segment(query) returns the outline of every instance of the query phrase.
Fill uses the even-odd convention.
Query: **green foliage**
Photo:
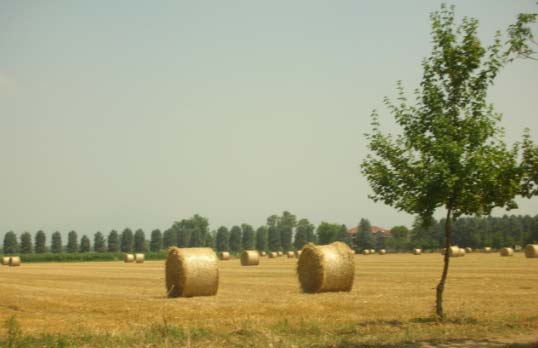
[[[204,245],[205,247],[209,247],[213,249],[217,248],[216,247],[216,241],[215,239],[216,235],[216,231],[212,231],[212,232],[207,233],[205,238]]]
[[[283,251],[288,251],[292,249],[292,244],[293,230],[296,225],[296,216],[287,211],[284,211],[278,222],[277,226],[280,233],[281,244]]]
[[[120,250],[119,247],[119,236],[117,231],[115,230],[111,230],[107,238],[107,251],[110,252],[117,252]]]
[[[407,250],[410,248],[409,243],[409,234],[410,236],[409,229],[405,226],[394,226],[390,231],[392,237],[386,240],[386,247],[389,249],[398,251]]]
[[[133,251],[134,243],[134,239],[132,230],[129,228],[125,228],[122,232],[120,238],[120,250],[123,252],[131,252]]]
[[[63,252],[62,237],[59,231],[57,231],[52,234],[51,243],[51,252],[54,253],[61,253]]]
[[[229,238],[230,238],[228,229],[224,226],[222,226],[218,228],[216,236],[216,248],[218,252],[224,251],[228,251],[230,250],[229,243]]]
[[[177,242],[177,238],[176,233],[174,229],[171,228],[166,230],[165,231],[163,234],[163,248],[166,249],[167,249],[172,246],[175,246]]]
[[[538,43],[534,40],[534,36],[530,24],[535,23],[538,19],[538,14],[522,13],[518,15],[516,23],[509,26],[507,31],[508,33],[508,39],[506,43],[509,48],[505,53],[505,58],[510,62],[517,58],[523,58],[527,59],[538,60],[536,56]]]
[[[20,241],[20,252],[23,254],[31,254],[32,252],[32,238],[29,232],[25,232],[21,234]]]
[[[85,235],[83,235],[80,241],[80,245],[79,250],[80,253],[86,253],[91,251],[90,239]]]
[[[318,243],[321,245],[329,244],[337,240],[337,236],[342,229],[342,225],[340,224],[329,223],[325,222],[321,222],[321,223],[317,228],[317,235]]]
[[[10,231],[5,234],[3,244],[3,250],[4,254],[16,254],[18,249],[17,240],[16,234],[12,231]]]
[[[267,218],[268,233],[268,247],[270,251],[279,251],[282,249],[281,236],[278,226],[279,216],[277,215],[272,215]]]
[[[150,251],[156,252],[161,250],[163,245],[163,237],[161,231],[158,229],[154,229],[151,234],[150,247]]]
[[[134,251],[137,252],[145,252],[146,250],[145,238],[145,234],[143,230],[138,228],[135,232],[134,237]]]
[[[104,252],[106,251],[105,240],[103,234],[99,231],[94,234],[94,239],[93,248],[95,252]]]
[[[76,231],[73,230],[68,233],[68,240],[66,248],[66,251],[69,253],[76,253],[78,250],[78,237]]]
[[[17,320],[15,315],[11,315],[4,323],[4,328],[6,332],[6,338],[7,348],[15,348],[19,345],[19,341],[22,336],[22,330],[18,321]]]
[[[179,222],[175,222],[171,228],[176,236],[177,240],[176,242],[178,247],[200,247],[204,245],[206,236],[208,233],[208,225],[209,227],[208,219],[196,214],[192,218],[188,219],[184,219]]]
[[[256,231],[256,250],[261,251],[266,251],[268,246],[268,230],[266,226],[260,226]]]
[[[241,241],[242,241],[242,237],[241,228],[238,226],[233,226],[230,231],[230,237],[229,241],[230,251],[235,253],[239,253],[240,252],[242,248]]]
[[[355,236],[355,244],[358,249],[370,249],[375,247],[375,242],[374,238],[372,234],[372,230],[371,225],[368,219],[362,218],[361,219],[358,225],[357,232]]]
[[[254,249],[255,241],[255,235],[254,230],[252,226],[248,224],[243,224],[241,225],[242,235],[242,248],[245,250],[252,250]]]
[[[299,220],[297,224],[295,233],[294,246],[297,250],[301,250],[306,243],[314,241],[309,240],[309,237],[314,235],[315,227],[314,225],[310,223],[308,219],[304,218]]]
[[[340,227],[337,231],[335,237],[335,241],[338,241],[346,243],[350,248],[353,248],[354,246],[351,236],[348,234],[346,225],[342,224]]]
[[[430,224],[425,224],[420,217],[416,217],[414,223],[410,232],[410,239],[409,246],[412,250],[414,248],[429,249],[433,249],[438,248],[442,246],[442,242],[443,230],[440,225],[438,225],[434,218],[428,223]]]
[[[46,237],[45,233],[41,230],[40,230],[36,233],[35,237],[35,241],[34,248],[35,253],[44,253],[47,251],[46,242]]]

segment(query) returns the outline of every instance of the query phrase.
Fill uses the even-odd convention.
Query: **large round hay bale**
[[[380,249],[379,252],[380,255],[385,255],[386,254],[386,250],[384,249]]]
[[[0,261],[2,265],[9,265],[10,257],[6,256],[5,256],[3,257],[2,257]]]
[[[142,253],[138,253],[134,255],[135,261],[137,263],[144,263],[145,259],[145,255]]]
[[[484,253],[490,253],[492,251],[491,247],[484,247]]]
[[[244,250],[241,254],[241,265],[244,266],[254,266],[259,265],[259,254],[257,250]]]
[[[179,297],[210,296],[214,295],[218,292],[219,275],[217,257],[211,248],[184,248],[170,247],[165,265],[166,286],[168,297]]]
[[[530,244],[526,246],[524,250],[525,256],[528,258],[538,258],[538,244]]]
[[[448,248],[448,253],[450,257],[457,257],[461,256],[460,253],[460,248],[457,246],[452,246]]]
[[[414,255],[421,255],[422,251],[423,250],[419,248],[415,248],[413,251]]]
[[[369,255],[370,254],[370,250],[368,249],[364,249],[362,253],[364,255]]]
[[[21,260],[19,256],[11,256],[9,259],[9,266],[20,266],[21,264]]]
[[[466,253],[472,253],[473,251],[473,249],[469,247],[466,247],[465,250]]]
[[[280,256],[278,257],[283,256],[283,252],[281,251],[277,251],[277,256]]]
[[[302,290],[307,293],[314,293],[334,291],[350,291],[353,285],[355,269],[354,256],[354,252],[347,244],[340,242],[335,242],[328,245],[319,246],[309,243],[303,248],[301,256],[299,258],[297,271]]]
[[[464,255],[465,257],[466,252],[464,248],[460,248],[459,251],[459,256],[463,257]]]
[[[226,251],[220,251],[218,255],[220,260],[229,260],[230,258],[230,253]]]
[[[125,254],[124,257],[124,262],[126,263],[130,263],[134,262],[135,258],[136,257],[132,254]]]
[[[297,250],[294,252],[296,257],[298,258],[301,254],[301,250]]]
[[[259,252],[260,256],[265,256],[268,254],[264,251],[260,251],[262,252]]]
[[[288,251],[286,254],[288,258],[295,258],[295,253],[292,251]]]
[[[503,256],[513,256],[514,252],[512,248],[506,247],[500,249],[500,255]]]

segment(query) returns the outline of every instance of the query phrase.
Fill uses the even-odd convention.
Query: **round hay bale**
[[[459,256],[463,257],[464,255],[465,257],[466,252],[464,248],[460,248],[459,251]]]
[[[260,251],[262,252],[259,252],[260,256],[265,256],[268,254],[264,251]]]
[[[288,251],[286,254],[288,258],[295,258],[295,253],[292,251]]]
[[[220,251],[218,255],[220,260],[229,260],[230,258],[230,253],[226,251]]]
[[[472,253],[473,251],[473,249],[469,247],[466,247],[465,250],[466,253]]]
[[[484,247],[484,253],[490,253],[492,251],[491,248],[492,247]]]
[[[138,263],[144,263],[145,259],[145,255],[142,253],[137,253],[136,255],[135,253],[134,259],[135,257],[135,262]]]
[[[302,290],[306,293],[314,293],[334,291],[349,291],[352,289],[355,271],[354,254],[353,250],[346,244],[341,242],[335,242],[328,245],[319,246],[309,243],[303,248],[301,256],[299,257],[297,271]]]
[[[9,266],[20,266],[21,264],[21,260],[19,256],[11,256],[9,259]]]
[[[276,258],[278,256],[277,252],[270,252],[267,254],[269,258]]]
[[[244,250],[241,255],[241,265],[244,266],[254,266],[259,265],[259,254],[257,250]]]
[[[277,251],[277,256],[280,256],[278,257],[283,256],[283,252],[281,251]]]
[[[125,254],[124,257],[124,262],[126,263],[130,263],[134,262],[135,258],[136,257],[132,254]]]
[[[301,254],[301,250],[296,250],[295,252],[295,256],[298,258]]]
[[[448,248],[448,253],[450,257],[459,257],[460,255],[460,248],[457,246],[452,246]]]
[[[210,296],[214,295],[218,292],[219,276],[217,257],[211,248],[184,248],[170,247],[165,264],[165,270],[166,286],[168,297],[179,297]]]
[[[9,263],[10,257],[6,256],[2,257],[0,261],[2,265],[9,265]]]
[[[376,250],[375,252],[375,249],[370,249],[370,254],[375,254]]]
[[[379,252],[380,255],[385,255],[386,254],[386,250],[384,249],[380,249]]]
[[[513,256],[514,251],[513,249],[508,247],[505,247],[500,249],[500,256]]]
[[[538,258],[538,244],[530,244],[526,246],[524,250],[525,256],[528,258]]]
[[[419,248],[415,248],[413,251],[414,255],[421,255],[422,251],[423,250]]]
[[[362,253],[364,255],[369,255],[370,254],[370,250],[368,249],[364,249]]]

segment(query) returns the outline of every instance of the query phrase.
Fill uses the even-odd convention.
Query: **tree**
[[[84,235],[81,237],[79,250],[80,253],[90,252],[91,250],[90,239],[85,235]]]
[[[260,226],[256,231],[256,250],[261,251],[266,251],[268,246],[267,239],[267,235],[268,231],[266,226]]]
[[[117,231],[115,230],[111,230],[107,238],[107,248],[108,252],[118,252],[119,250],[119,236]]]
[[[215,242],[216,231],[213,231],[208,233],[207,232],[204,243],[204,247],[209,247],[213,249],[216,247]]]
[[[511,62],[516,58],[523,58],[535,60],[538,60],[535,49],[538,47],[538,42],[535,41],[530,25],[531,24],[536,22],[538,18],[538,14],[534,13],[532,14],[526,13],[519,14],[516,22],[508,27],[508,37],[507,44],[509,48],[505,53],[507,60]]]
[[[173,246],[176,245],[177,241],[177,237],[175,232],[176,231],[171,228],[166,230],[165,230],[163,234],[163,248],[168,249],[168,248]]]
[[[319,245],[324,245],[329,244],[336,241],[337,236],[343,225],[338,224],[334,224],[325,222],[321,222],[321,224],[317,228],[317,237]]]
[[[398,226],[394,226],[390,231],[392,237],[386,241],[387,247],[399,251],[404,250],[408,248],[408,244],[407,246],[409,235],[409,229],[405,226],[402,225]]]
[[[120,250],[123,252],[132,252],[133,250],[134,239],[132,230],[128,228],[125,228],[122,232],[120,238]]]
[[[252,226],[248,224],[243,224],[241,225],[242,235],[242,248],[245,250],[250,250],[254,249],[255,239],[255,235],[254,230]]]
[[[270,251],[280,251],[282,247],[281,239],[281,235],[278,227],[278,223],[279,219],[278,215],[272,215],[267,218],[268,233],[267,231],[268,237],[268,247]]]
[[[138,228],[135,232],[134,237],[134,251],[137,252],[145,252],[146,248],[145,234],[143,230]]]
[[[355,238],[355,243],[359,249],[369,249],[374,248],[374,238],[373,238],[371,225],[368,219],[362,218],[361,219],[358,225],[357,232]]]
[[[95,252],[105,252],[106,249],[105,244],[105,240],[103,234],[99,231],[94,234],[94,239],[93,248]]]
[[[314,242],[308,239],[311,234],[313,237],[315,228],[314,225],[310,224],[309,219],[304,218],[299,220],[296,227],[295,237],[294,242],[294,246],[297,250],[301,250],[306,243],[310,242]]]
[[[277,227],[280,233],[281,244],[283,251],[287,251],[291,250],[292,244],[293,229],[296,225],[296,216],[287,211],[283,211],[282,216],[278,220]]]
[[[54,253],[62,253],[63,249],[62,242],[62,237],[59,231],[57,231],[52,234],[51,243],[51,252]]]
[[[343,224],[336,230],[335,237],[335,241],[339,241],[345,243],[351,248],[353,248],[353,243],[351,238],[347,231],[347,228],[345,224]]]
[[[241,251],[242,247],[241,243],[242,239],[241,228],[238,226],[233,226],[230,231],[230,237],[229,241],[230,251],[233,252],[237,253]]]
[[[162,248],[163,244],[163,240],[161,231],[158,229],[154,229],[151,234],[150,247],[150,251],[155,252],[160,251]]]
[[[362,171],[374,192],[371,198],[411,214],[419,215],[425,225],[431,224],[434,212],[439,208],[444,208],[446,212],[444,228],[444,245],[447,249],[451,245],[452,220],[462,215],[476,215],[489,214],[494,207],[505,207],[509,209],[517,207],[513,197],[524,192],[525,167],[518,163],[518,144],[509,150],[502,140],[502,129],[497,125],[501,118],[486,101],[487,91],[507,59],[502,51],[499,35],[487,49],[483,47],[477,35],[478,20],[464,17],[462,24],[456,28],[453,8],[448,9],[443,4],[441,11],[431,14],[433,48],[430,56],[423,61],[423,77],[420,86],[416,91],[416,105],[411,105],[406,98],[402,85],[398,82],[398,102],[394,103],[385,97],[385,103],[401,129],[400,133],[394,136],[382,133],[377,112],[372,113],[372,132],[366,135],[370,153],[362,163]],[[446,252],[441,278],[436,288],[436,316],[443,320],[443,293],[449,266],[449,258]]]
[[[41,230],[40,230],[35,234],[35,239],[34,250],[36,254],[46,253],[47,249],[46,244],[46,237],[45,233]]]
[[[73,230],[68,233],[68,241],[66,247],[66,251],[69,253],[76,253],[78,250],[78,237],[76,231]]]
[[[229,245],[229,233],[228,229],[224,226],[222,226],[218,228],[216,236],[216,248],[218,252],[224,251],[228,251],[230,250]]]
[[[29,232],[25,232],[21,234],[20,239],[20,252],[23,254],[31,254],[32,252],[32,238]]]
[[[17,240],[16,234],[12,231],[10,231],[5,234],[3,244],[3,253],[7,255],[8,254],[16,254],[18,249]]]

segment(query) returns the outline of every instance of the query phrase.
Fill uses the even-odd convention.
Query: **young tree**
[[[255,235],[254,230],[252,226],[248,224],[243,224],[241,225],[242,235],[242,248],[245,250],[250,250],[254,249],[255,239]]]
[[[96,232],[94,236],[94,240],[93,247],[95,252],[105,252],[106,249],[105,244],[105,240],[103,234],[99,231],[97,232]]]
[[[90,252],[91,250],[90,239],[85,235],[84,235],[81,237],[79,250],[80,253]]]
[[[66,247],[66,251],[69,253],[76,253],[78,250],[78,237],[76,231],[73,230],[68,233],[68,241]]]
[[[314,225],[310,224],[309,219],[304,218],[299,220],[296,227],[295,237],[294,242],[294,246],[297,250],[301,250],[306,243],[310,242],[314,242],[309,239],[309,235],[314,235],[314,231],[315,229]]]
[[[213,249],[216,247],[215,242],[216,231],[211,231],[213,232],[208,232],[205,237],[204,246],[205,247],[209,247]]]
[[[228,251],[230,250],[229,245],[229,238],[230,238],[228,229],[224,226],[222,226],[218,228],[216,236],[216,248],[218,252],[224,251]]]
[[[260,226],[256,231],[256,250],[261,251],[266,251],[268,246],[267,239],[267,227],[265,226]]]
[[[3,246],[3,253],[7,255],[8,254],[13,254],[17,253],[18,247],[16,234],[12,231],[8,231],[4,237]]]
[[[145,234],[143,230],[138,228],[135,232],[134,237],[134,251],[137,252],[145,252],[146,247]]]
[[[35,234],[35,239],[34,250],[36,254],[46,253],[47,249],[46,244],[46,237],[45,233],[41,230],[40,230]]]
[[[282,249],[281,236],[280,232],[278,228],[278,223],[279,219],[278,215],[272,215],[267,218],[268,234],[268,247],[270,251],[279,251]]]
[[[283,251],[288,251],[292,249],[292,242],[293,230],[296,225],[296,216],[287,211],[284,211],[278,221],[277,227],[280,233],[281,244]]]
[[[158,229],[154,229],[151,234],[150,247],[150,251],[155,252],[160,251],[162,248],[163,244],[163,240],[161,231]]]
[[[384,134],[381,130],[378,116],[375,111],[372,115],[373,130],[367,137],[371,153],[362,163],[362,170],[374,192],[371,198],[412,214],[418,214],[425,224],[429,224],[436,209],[442,207],[446,210],[444,247],[448,248],[451,243],[452,219],[461,215],[488,214],[495,207],[516,208],[514,197],[523,192],[525,168],[517,163],[518,145],[509,150],[501,139],[503,134],[498,124],[500,117],[486,101],[487,91],[507,59],[501,52],[502,47],[498,35],[491,46],[484,48],[477,35],[478,20],[466,17],[456,29],[453,10],[442,6],[441,11],[431,14],[433,48],[430,56],[423,61],[423,79],[416,92],[417,98],[416,105],[410,105],[400,83],[398,102],[394,103],[385,98],[385,103],[402,131],[395,136]],[[436,313],[438,318],[443,319],[443,293],[449,266],[449,256],[446,252],[441,278],[436,289]]]
[[[52,234],[51,243],[51,252],[54,253],[62,253],[63,249],[62,242],[62,237],[59,231],[57,231]]]
[[[170,228],[166,230],[165,230],[163,234],[163,247],[164,249],[168,249],[169,247],[177,245],[177,237],[174,229]]]
[[[123,252],[131,252],[133,251],[134,241],[133,233],[131,229],[127,228],[125,228],[122,232],[120,238],[120,250]]]
[[[371,225],[368,219],[362,218],[361,219],[358,225],[357,232],[355,238],[355,243],[359,249],[369,249],[374,248],[374,238],[373,238]]]
[[[111,230],[107,238],[107,248],[108,252],[118,252],[119,250],[119,236],[117,231],[115,230]]]
[[[241,242],[242,238],[241,229],[239,226],[233,226],[230,231],[230,237],[229,241],[230,251],[233,252],[237,253],[241,251],[242,247]]]

